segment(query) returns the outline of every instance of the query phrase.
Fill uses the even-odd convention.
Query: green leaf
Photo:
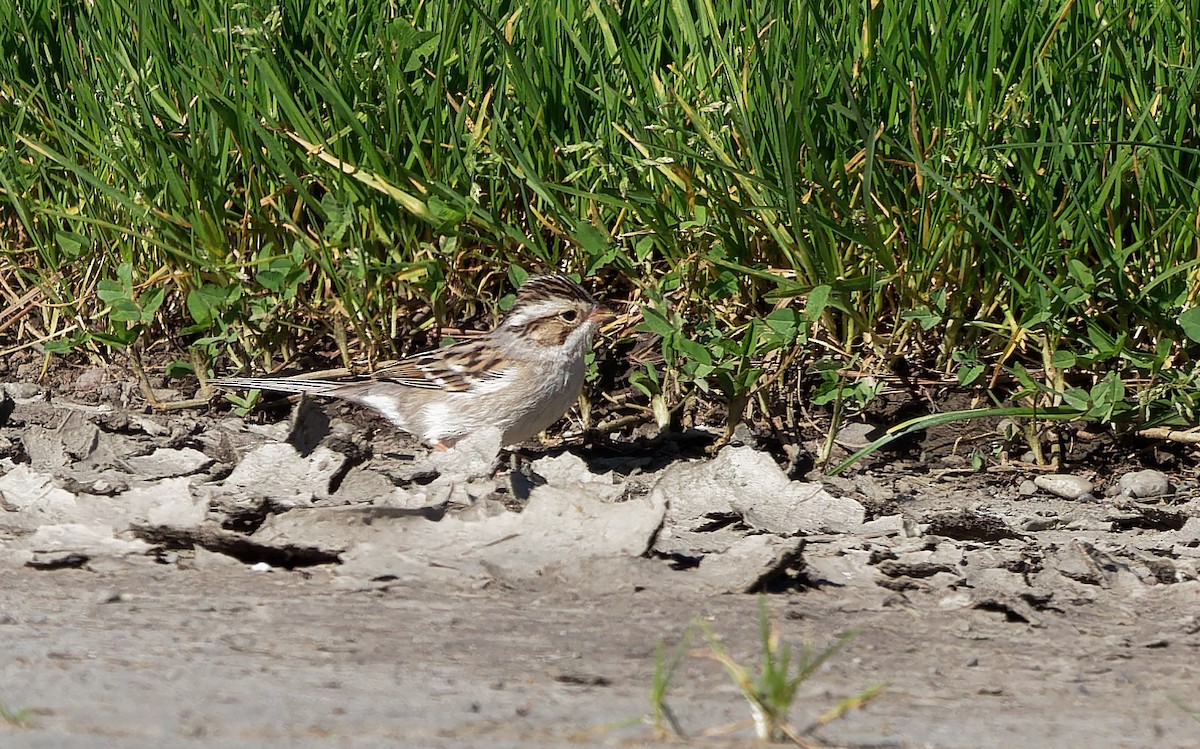
[[[1118,352],[1120,346],[1116,338],[1096,325],[1089,325],[1087,331],[1087,336],[1089,341],[1096,349],[1098,354],[1103,358],[1111,357]]]
[[[97,296],[102,300],[110,304],[120,299],[128,299],[125,289],[120,282],[110,279],[101,279],[97,285]]]
[[[967,386],[971,385],[976,382],[985,370],[985,366],[982,362],[974,361],[965,364],[958,369],[957,376],[960,385]]]
[[[79,342],[69,337],[64,337],[44,342],[43,347],[47,353],[61,355],[71,352]]]
[[[655,249],[655,242],[653,236],[644,236],[637,241],[634,246],[634,252],[635,256],[639,262],[644,262]]]
[[[797,335],[802,319],[798,311],[788,308],[774,310],[764,318],[764,322],[770,330],[783,336],[788,343]]]
[[[119,265],[117,269],[117,275],[123,286],[129,293],[131,297],[133,285],[132,278],[132,264],[128,262],[124,262]]]
[[[119,322],[141,322],[142,316],[141,309],[132,299],[122,298],[117,298],[110,302],[109,318],[114,321]]]
[[[707,349],[702,345],[683,336],[676,336],[674,343],[676,349],[684,354],[690,359],[703,365],[708,366],[712,366],[712,359]]]
[[[219,315],[229,296],[228,291],[224,288],[210,284],[205,284],[187,294],[186,305],[189,313],[194,321],[199,325],[208,326]]]
[[[1031,377],[1025,367],[1019,363],[1015,363],[1011,368],[1011,373],[1015,376],[1022,387],[1031,392],[1038,392],[1042,390],[1038,383]]]
[[[1088,393],[1080,388],[1070,387],[1063,394],[1063,400],[1064,404],[1072,408],[1082,411],[1086,411],[1092,406],[1092,402]]]
[[[108,331],[97,331],[90,334],[92,339],[105,345],[117,348],[123,348],[132,344],[137,338],[140,330],[136,327],[129,327],[127,328],[114,328]]]
[[[168,378],[182,378],[194,374],[194,367],[189,361],[183,360],[175,360],[166,364],[165,373]]]
[[[1067,267],[1070,275],[1084,289],[1089,291],[1095,288],[1096,283],[1094,276],[1089,268],[1082,261],[1077,258],[1073,258],[1068,261]]]
[[[829,299],[832,289],[831,285],[823,284],[814,287],[807,297],[805,307],[804,317],[813,323],[819,320],[828,305]]]
[[[343,204],[332,192],[326,194],[321,201],[322,207],[326,214],[326,221],[323,234],[328,242],[336,244],[341,242],[349,228],[353,225],[355,216],[352,204]]]
[[[148,323],[152,321],[156,312],[161,306],[165,297],[165,288],[160,286],[153,289],[139,298],[138,303],[141,309],[142,315],[142,321]]]
[[[580,223],[575,226],[575,239],[588,255],[590,258],[605,254],[608,250],[610,244],[607,236],[590,224]]]
[[[642,312],[643,320],[637,327],[638,330],[654,333],[665,338],[677,332],[675,327],[668,322],[666,318],[655,309],[648,307],[643,307]]]
[[[58,231],[55,235],[56,242],[65,253],[73,258],[81,255],[92,248],[92,244],[91,240],[84,236],[73,232]]]
[[[1200,307],[1193,307],[1178,316],[1177,321],[1186,336],[1195,342],[1200,342]]]
[[[448,202],[436,195],[431,195],[426,204],[431,215],[438,225],[448,227],[456,225],[462,222],[466,215],[464,210],[457,206]]]
[[[1125,396],[1125,384],[1115,372],[1109,372],[1102,381],[1094,386],[1091,391],[1091,399],[1096,405],[1107,406],[1117,403],[1123,400]]]
[[[517,264],[513,264],[509,268],[508,274],[509,280],[514,288],[518,288],[526,281],[530,274],[524,268]]]
[[[1051,365],[1056,368],[1061,369],[1069,369],[1076,366],[1076,355],[1072,352],[1067,350],[1059,349],[1054,352],[1051,357]]]
[[[286,281],[286,274],[280,271],[271,269],[264,269],[255,274],[255,278],[256,282],[265,288],[277,293],[281,293],[284,289]]]

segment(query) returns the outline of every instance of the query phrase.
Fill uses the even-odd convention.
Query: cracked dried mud
[[[1174,474],[1169,495],[1072,501],[1018,490],[1033,469],[975,473],[897,459],[841,480],[792,479],[750,438],[705,457],[703,435],[685,435],[647,447],[534,448],[520,458],[496,454],[496,435],[480,435],[445,453],[428,454],[374,421],[344,421],[341,409],[302,406],[290,422],[265,426],[191,411],[160,414],[79,402],[26,383],[8,383],[0,400],[0,706],[27,719],[0,722],[0,747],[503,747],[678,746],[645,724],[658,645],[674,646],[696,617],[706,622],[736,658],[757,662],[759,590],[783,640],[820,647],[855,629],[851,644],[801,686],[791,716],[801,728],[845,697],[886,681],[884,694],[810,735],[818,745],[857,747],[1193,747],[1200,744],[1200,723],[1184,709],[1200,710],[1200,503],[1193,478]],[[753,745],[745,702],[716,661],[688,655],[667,694],[691,745],[716,747]],[[120,403],[130,395],[114,381],[93,403]]]

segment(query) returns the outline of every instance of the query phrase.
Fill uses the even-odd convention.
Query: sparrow
[[[478,337],[403,359],[367,375],[348,380],[236,377],[209,380],[218,388],[250,389],[309,394],[341,399],[377,410],[400,430],[410,433],[429,446],[444,449],[477,430],[491,426],[500,429],[502,445],[525,442],[556,422],[578,399],[585,377],[585,356],[598,329],[615,316],[572,279],[559,275],[531,276],[517,291],[515,302],[496,328]]]

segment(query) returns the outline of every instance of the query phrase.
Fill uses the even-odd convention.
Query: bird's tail
[[[332,380],[254,377],[245,378],[221,378],[208,380],[209,384],[217,388],[234,389],[253,389],[292,393],[309,393],[318,395],[326,394],[343,386],[347,383]]]

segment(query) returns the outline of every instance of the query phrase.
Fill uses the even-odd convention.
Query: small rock
[[[128,506],[134,508],[144,508],[143,512],[148,525],[159,527],[177,527],[186,528],[198,526],[205,521],[208,511],[208,504],[205,497],[192,495],[189,483],[186,478],[163,479],[154,484],[134,489],[122,494],[119,499]]]
[[[1037,477],[1034,481],[1037,487],[1057,496],[1072,500],[1079,500],[1092,493],[1093,483],[1081,477],[1068,474],[1050,474]]]
[[[1109,584],[1109,579],[1104,570],[1088,552],[1094,551],[1090,545],[1075,541],[1058,551],[1051,558],[1052,565],[1061,574],[1071,579],[1084,584],[1101,586]]]
[[[953,454],[948,454],[940,457],[939,461],[941,465],[950,468],[964,468],[968,466],[968,460],[965,456]],[[947,481],[948,476],[942,478]]]
[[[926,533],[936,536],[940,536],[960,540],[991,542],[1006,538],[1015,538],[1019,536],[1002,517],[966,508],[933,514],[927,516]]]
[[[1137,498],[1162,496],[1172,493],[1171,485],[1168,477],[1160,471],[1149,469],[1126,473],[1119,480],[1116,487],[1116,494]]]
[[[1064,523],[1063,519],[1057,516],[1035,516],[1021,518],[1018,524],[1021,529],[1028,532],[1036,532],[1054,529],[1060,526]]]
[[[601,475],[593,473],[588,466],[580,457],[568,452],[556,456],[544,457],[534,461],[531,466],[534,473],[544,479],[549,485],[571,485],[581,483],[587,484],[591,488],[595,485],[613,486],[613,476],[611,471]]]
[[[757,446],[757,440],[752,430],[744,423],[738,423],[730,437],[729,444],[736,446]]]
[[[128,487],[119,482],[115,482],[108,478],[100,478],[93,481],[88,488],[89,493],[100,496],[112,496],[126,490]]]
[[[250,571],[261,573],[268,573],[272,571],[271,565],[266,562],[257,562],[249,567]]]
[[[1035,495],[1038,491],[1038,486],[1034,481],[1026,479],[1027,480],[1022,481],[1018,489],[1019,494],[1023,496],[1030,496]]]
[[[153,419],[139,414],[129,414],[129,420],[130,424],[139,428],[148,435],[153,436],[162,436],[170,433],[170,429],[164,425]]]
[[[787,576],[802,567],[801,552],[804,543],[802,538],[782,538],[765,534],[742,537],[722,554],[705,556],[697,569],[689,570],[686,581],[702,589],[725,592],[746,593],[759,590],[774,579]]]
[[[213,460],[200,451],[186,447],[178,449],[159,447],[148,455],[129,458],[125,461],[139,479],[149,480],[189,475],[197,472],[212,464]]]
[[[61,436],[56,430],[48,429],[39,425],[30,425],[21,436],[26,454],[30,457],[30,466],[40,469],[50,469],[59,468],[67,465],[69,461]]]
[[[352,467],[340,484],[334,496],[339,502],[347,504],[357,504],[386,503],[390,506],[396,506],[390,498],[394,495],[405,496],[405,492],[397,489],[389,478],[376,470],[370,470],[360,466]]]
[[[861,494],[869,499],[877,501],[884,501],[894,498],[894,492],[880,485],[876,480],[866,475],[862,475],[855,478],[855,486]]]
[[[858,449],[864,447],[873,441],[873,434],[877,431],[877,427],[863,423],[850,423],[844,425],[835,435],[834,440],[837,444],[850,449]]]
[[[941,563],[928,560],[915,558],[907,561],[893,560],[885,560],[876,565],[879,572],[888,577],[901,577],[924,578],[930,577],[940,572],[955,574],[953,567]]]
[[[904,516],[897,514],[877,518],[862,524],[856,532],[860,537],[867,538],[892,535],[899,536],[906,535]]]
[[[222,483],[224,490],[232,492],[242,490],[260,496],[268,497],[279,504],[287,506],[301,506],[309,504],[316,497],[327,496],[332,479],[341,473],[347,460],[346,456],[331,450],[324,446],[319,446],[306,456],[302,456],[288,443],[268,443],[248,453]]]
[[[120,591],[115,589],[108,589],[101,591],[97,598],[97,602],[101,604],[115,603],[122,601],[122,595]]]
[[[501,447],[501,433],[499,429],[490,427],[475,432],[459,440],[454,446],[447,450],[431,452],[423,462],[424,466],[450,481],[457,482],[466,482],[476,479],[491,476],[497,464]]]
[[[64,449],[68,457],[76,461],[84,460],[93,454],[100,445],[101,433],[97,425],[93,423],[82,413],[72,412],[64,420],[62,425],[55,431],[60,435]]]
[[[57,525],[42,525],[26,542],[34,557],[28,564],[35,567],[53,568],[66,566],[77,567],[86,563],[94,569],[96,564],[105,558],[118,559],[133,557],[145,557],[153,550],[153,546],[139,539],[129,540],[117,537],[113,526],[66,523]]]
[[[40,386],[32,382],[12,382],[3,384],[3,388],[6,394],[13,400],[18,402],[44,398],[44,391]]]
[[[847,550],[826,555],[821,548],[824,544],[815,544],[804,548],[804,574],[812,584],[818,587],[825,585],[839,587],[874,588],[881,575],[877,568],[870,563],[870,552],[858,550]]]
[[[681,531],[716,530],[739,518],[752,528],[780,535],[810,535],[816,533],[856,533],[865,519],[865,508],[853,499],[832,497],[820,484],[791,481],[768,454],[746,447],[725,447],[713,461],[698,464],[678,463],[663,471],[651,491],[650,497],[670,507],[659,539],[664,539]]]
[[[18,465],[0,478],[0,495],[4,500],[5,508],[11,511],[21,511],[35,513],[39,519],[58,519],[71,516],[74,512],[77,505],[75,496],[57,486],[52,476],[32,470],[27,465]]]

